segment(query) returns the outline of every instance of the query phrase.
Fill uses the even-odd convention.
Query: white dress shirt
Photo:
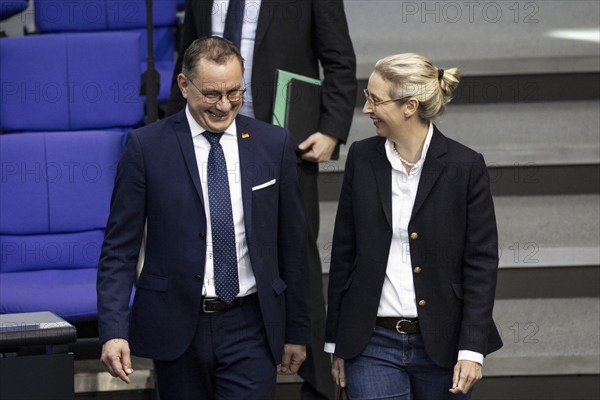
[[[235,120],[225,131],[220,141],[226,159],[234,225],[240,293],[237,295],[241,298],[257,291],[256,283],[251,264],[246,240],[242,197],[241,178],[236,126]],[[217,297],[214,282],[214,271],[211,223],[208,192],[207,171],[207,162],[211,145],[202,134],[205,130],[195,121],[186,105],[186,115],[191,131],[195,155],[199,173],[203,196],[207,226],[206,239],[206,258],[202,296]]]
[[[241,54],[244,60],[245,69],[244,74],[244,82],[246,90],[244,97],[244,101],[240,113],[250,117],[254,117],[251,84],[251,80],[256,32],[261,4],[261,0],[245,0],[240,50]],[[226,18],[229,5],[229,0],[215,0],[213,4],[211,24],[212,22],[212,35],[222,37],[224,32]]]
[[[430,122],[428,131],[420,158],[408,173],[403,164],[396,155],[394,149],[394,143],[388,139],[385,144],[386,155],[391,166],[392,206],[392,225],[393,231],[386,272],[378,309],[377,317],[401,317],[414,318],[418,317],[409,243],[408,226],[416,196],[423,166],[433,134],[433,124]],[[472,351],[460,350],[458,356],[458,360],[470,360],[483,364],[483,355]],[[326,343],[325,351],[334,352],[336,345]]]
[[[411,169],[409,173],[394,152],[394,142],[387,140],[385,146],[386,155],[391,165],[392,223],[392,237],[385,277],[378,310],[378,317],[389,317],[400,316],[410,318],[417,318],[416,300],[412,271],[408,232],[408,223],[411,216],[423,165],[433,132],[431,123],[425,140],[420,158]]]

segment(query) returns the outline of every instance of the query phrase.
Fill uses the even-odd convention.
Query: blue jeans
[[[352,359],[345,360],[345,370],[348,396],[352,400],[370,400],[377,399],[400,400],[468,400],[471,396],[472,390],[466,395],[455,395],[449,392],[452,385],[453,368],[443,368],[434,363],[427,354],[420,334],[401,334],[382,327],[376,327],[368,344],[360,355]]]

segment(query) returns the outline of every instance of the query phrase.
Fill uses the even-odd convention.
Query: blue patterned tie
[[[239,292],[239,285],[234,227],[226,161],[222,147],[219,142],[223,133],[214,133],[205,131],[203,135],[210,142],[211,146],[208,157],[207,174],[208,192],[211,221],[215,287],[217,296],[227,303],[231,303]]]
[[[241,49],[241,43],[242,29],[244,13],[244,6],[245,0],[230,0],[226,17],[225,26],[224,30],[223,37],[229,40],[236,45],[237,49]]]

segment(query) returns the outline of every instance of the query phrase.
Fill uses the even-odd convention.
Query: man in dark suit
[[[342,0],[263,0],[259,2],[246,0],[241,39],[241,53],[251,67],[245,72],[245,79],[248,90],[241,113],[266,122],[272,122],[274,92],[286,90],[275,85],[276,70],[280,69],[319,79],[319,62],[323,70],[321,106],[321,115],[317,131],[298,146],[306,152],[299,157],[300,183],[308,224],[308,235],[311,302],[312,337],[307,349],[307,358],[299,373],[304,379],[302,399],[332,398],[333,386],[329,375],[330,367],[329,355],[323,352],[323,343],[325,319],[325,306],[322,283],[322,272],[317,240],[319,229],[319,199],[317,187],[318,163],[330,161],[335,148],[347,139],[356,101],[356,64],[354,52],[350,38]],[[199,37],[214,35],[223,36],[229,4],[234,4],[234,0],[195,0],[186,2],[185,19],[181,33],[180,55],[176,64],[167,114],[179,111],[184,103],[176,83],[176,77],[181,68],[181,55],[193,40]]]
[[[222,38],[208,38],[194,41],[186,52],[178,82],[188,107],[173,116],[130,133],[122,160],[119,164],[98,274],[98,307],[102,360],[111,374],[127,382],[132,371],[130,353],[154,360],[161,399],[274,399],[277,363],[282,374],[296,373],[305,356],[305,345],[310,339],[305,224],[298,183],[295,157],[289,133],[283,129],[239,115],[243,89],[243,61],[236,47]],[[147,227],[147,243],[143,269],[136,281],[136,266],[145,223]],[[131,313],[128,306],[132,287],[135,281],[136,291]],[[222,250],[228,230],[233,248]],[[224,175],[217,180],[211,178],[219,167]],[[233,256],[233,263],[223,263],[224,254]]]

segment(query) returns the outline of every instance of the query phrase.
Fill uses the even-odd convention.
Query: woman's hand
[[[332,367],[331,372],[335,383],[340,386],[345,387],[346,385],[346,380],[344,366],[344,359],[334,356],[332,358]]]
[[[476,362],[465,360],[459,360],[454,368],[453,383],[450,393],[456,394],[460,393],[465,394],[471,389],[474,384],[482,378],[482,365]]]

